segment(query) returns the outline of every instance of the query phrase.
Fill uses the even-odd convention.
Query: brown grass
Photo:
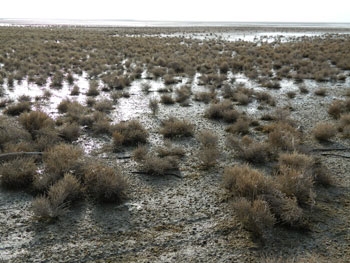
[[[313,136],[319,141],[328,141],[336,135],[337,131],[336,127],[333,124],[325,122],[321,122],[316,124],[312,131]]]
[[[308,205],[313,205],[315,201],[314,182],[312,176],[307,173],[293,169],[282,167],[280,169],[280,174],[276,178],[277,185],[278,189],[288,197],[292,198],[295,197],[299,204],[303,205],[307,204]]]
[[[32,182],[37,170],[37,167],[34,159],[30,158],[18,158],[11,161],[5,162],[0,165],[0,180],[2,185],[7,188],[14,189],[20,189],[27,188]]]
[[[237,217],[242,224],[244,228],[252,232],[253,235],[260,238],[266,238],[269,233],[273,227],[276,221],[274,216],[270,211],[268,203],[262,200],[255,200],[251,202],[244,198],[241,198],[233,203],[233,208],[236,213]]]
[[[160,128],[160,133],[166,138],[190,137],[193,136],[194,130],[194,125],[189,122],[186,120],[180,120],[174,117],[171,117],[163,121],[163,124],[161,130]]]
[[[272,124],[264,127],[264,131],[268,133],[268,142],[273,148],[277,150],[281,150],[294,151],[299,144],[301,143],[302,139],[301,133],[294,127],[288,123],[279,121]]]
[[[17,116],[24,112],[29,112],[31,109],[31,103],[29,102],[17,102],[19,103],[8,105],[4,111],[5,114],[12,116]]]
[[[48,150],[44,154],[43,159],[45,166],[45,170],[49,173],[56,174],[62,176],[66,173],[70,173],[75,169],[79,159],[83,154],[81,149],[75,146],[66,144],[59,144],[54,146]]]
[[[55,124],[53,120],[49,115],[44,112],[40,111],[31,111],[33,112],[23,113],[19,116],[19,120],[20,122],[26,130],[32,134],[33,138],[35,137],[37,132],[41,129],[45,128],[49,129],[53,129]]]
[[[174,170],[178,170],[178,158],[177,158],[173,156],[160,157],[149,154],[146,157],[142,162],[141,165],[142,172],[150,175],[157,176],[162,176],[168,173],[170,173]]]
[[[147,131],[138,120],[129,120],[131,121],[124,122],[120,122],[120,123],[115,125],[114,127],[114,131],[112,135],[115,148],[119,148],[121,146],[137,146],[135,145],[146,143],[149,135]]]
[[[122,176],[120,171],[104,164],[105,163],[96,162],[90,164],[86,166],[84,176],[84,183],[87,193],[89,193],[91,197],[103,202],[112,202],[121,203],[126,197],[126,192],[127,184],[125,180]]]
[[[228,139],[228,146],[233,147],[239,158],[247,162],[255,164],[261,164],[265,163],[270,160],[273,156],[271,149],[269,144],[264,142],[258,142],[247,136],[244,136],[239,142],[236,138],[229,136]]]
[[[237,165],[233,167],[226,167],[223,174],[223,183],[225,188],[232,192],[237,196],[246,198],[250,200],[256,199],[258,195],[265,194],[271,192],[271,184],[269,180],[259,171],[250,167],[250,166],[246,164],[244,165]]]

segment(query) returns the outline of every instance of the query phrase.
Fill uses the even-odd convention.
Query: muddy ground
[[[291,116],[301,127],[306,136],[304,144],[307,149],[325,149],[310,153],[318,156],[328,167],[336,180],[336,184],[328,188],[317,188],[317,196],[315,205],[306,211],[312,223],[310,231],[291,230],[277,225],[268,239],[262,241],[254,239],[251,234],[243,228],[235,217],[230,200],[226,198],[226,194],[222,184],[222,174],[224,167],[238,163],[233,153],[226,147],[224,123],[209,120],[203,117],[206,104],[192,100],[188,107],[183,107],[177,104],[171,106],[161,105],[157,116],[153,116],[147,107],[149,98],[160,95],[154,91],[144,95],[138,82],[134,82],[130,88],[131,98],[121,98],[112,114],[117,121],[127,119],[131,116],[140,120],[150,133],[151,145],[161,144],[163,140],[158,131],[161,121],[169,115],[190,120],[195,126],[196,133],[204,129],[214,130],[219,137],[221,153],[219,164],[207,171],[199,169],[197,154],[199,149],[195,138],[175,140],[173,144],[183,146],[186,150],[186,155],[180,166],[182,178],[169,175],[158,177],[132,173],[138,170],[137,163],[130,159],[118,159],[119,153],[105,152],[103,147],[111,142],[106,137],[93,142],[79,141],[82,146],[89,147],[89,154],[102,158],[112,165],[119,166],[130,185],[128,192],[128,200],[120,205],[97,205],[92,201],[82,201],[72,206],[66,215],[53,222],[39,222],[34,219],[30,209],[33,196],[29,193],[0,189],[0,262],[260,262],[267,258],[275,262],[281,258],[303,262],[347,262],[350,257],[350,161],[350,140],[337,137],[327,144],[320,144],[309,135],[315,123],[319,121],[334,121],[327,113],[328,106],[335,99],[344,98],[344,90],[350,87],[350,77],[340,83],[322,83],[328,90],[326,97],[315,96],[313,92],[320,85],[315,82],[308,84],[309,94],[299,94],[297,86],[291,82],[282,82],[282,89],[269,92],[277,98],[277,107],[288,107],[292,109]],[[257,110],[253,103],[246,106],[236,106],[258,119],[262,114],[275,110],[271,108]],[[255,89],[257,85],[243,77],[236,77],[237,82],[243,82]],[[293,89],[298,93],[292,100],[284,93]],[[327,151],[326,149],[335,147],[348,149],[339,151]],[[194,80],[192,92],[199,89]],[[131,155],[130,151],[126,150],[125,155]],[[329,152],[333,155],[322,155]]]

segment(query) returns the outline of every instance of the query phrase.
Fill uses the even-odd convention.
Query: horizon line
[[[37,17],[39,18],[27,17],[0,17],[0,20],[55,20],[68,21],[66,20],[75,21],[119,21],[142,22],[167,22],[190,23],[275,23],[288,24],[293,23],[316,24],[350,24],[350,21],[346,22],[332,21],[267,21],[259,20],[251,21],[217,20],[169,20],[147,19],[125,19],[103,18],[43,18]]]

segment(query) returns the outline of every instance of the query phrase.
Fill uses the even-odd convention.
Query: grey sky
[[[183,0],[169,1],[159,0],[77,0],[7,0],[2,2],[0,12],[0,18],[51,18],[74,19],[125,19],[148,20],[189,21],[232,21],[245,22],[249,21],[256,22],[350,22],[350,1],[346,0],[335,0],[331,1],[313,0],[295,0],[291,1],[273,0],[230,0],[199,1]]]

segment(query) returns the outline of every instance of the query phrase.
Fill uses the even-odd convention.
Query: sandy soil
[[[83,201],[71,207],[67,215],[51,223],[38,222],[34,220],[30,211],[32,196],[25,192],[12,192],[4,189],[0,190],[0,262],[261,262],[264,257],[277,260],[282,257],[301,262],[347,262],[350,257],[350,176],[350,161],[338,155],[350,156],[350,151],[332,151],[333,156],[321,155],[329,151],[316,151],[312,153],[319,156],[331,171],[337,182],[335,186],[328,188],[318,188],[316,202],[312,209],[306,210],[313,227],[308,232],[289,230],[281,226],[274,227],[272,236],[264,242],[254,240],[249,232],[243,229],[233,213],[230,201],[226,198],[221,179],[224,167],[238,162],[225,145],[226,134],[224,130],[225,124],[205,119],[202,114],[207,106],[203,103],[192,101],[189,107],[160,105],[158,116],[152,116],[149,109],[145,109],[150,97],[159,96],[152,92],[145,96],[137,83],[132,85],[130,98],[122,99],[112,115],[118,119],[127,119],[132,115],[140,120],[151,133],[151,145],[163,140],[157,132],[162,119],[172,115],[190,120],[196,126],[196,132],[206,129],[214,130],[219,137],[221,153],[219,165],[208,171],[199,170],[197,155],[199,149],[195,139],[176,140],[174,144],[185,147],[186,155],[181,164],[182,179],[174,176],[155,177],[130,173],[137,170],[137,163],[130,159],[117,159],[116,153],[97,153],[102,148],[100,143],[92,153],[113,164],[118,163],[130,185],[127,202],[121,205],[96,205],[92,202]],[[343,98],[344,89],[350,87],[350,80],[348,76],[347,81],[334,85],[334,83],[321,83],[329,87],[327,97],[314,96],[313,92],[319,84],[309,86],[310,93],[305,95],[298,93],[294,99],[289,99],[283,92],[296,88],[293,83],[286,82],[280,91],[270,91],[278,100],[278,107],[288,106],[293,108],[291,115],[302,127],[307,135],[316,121],[331,120],[327,113],[328,104],[335,98]],[[310,149],[340,147],[350,149],[350,139],[337,138],[326,145],[319,144],[308,135],[304,144]],[[251,112],[255,118],[274,109],[272,107],[257,112],[254,106],[238,106],[242,111]],[[101,139],[102,143],[109,144],[108,139]],[[255,84],[248,82],[254,88]],[[136,111],[131,114],[130,109]]]

